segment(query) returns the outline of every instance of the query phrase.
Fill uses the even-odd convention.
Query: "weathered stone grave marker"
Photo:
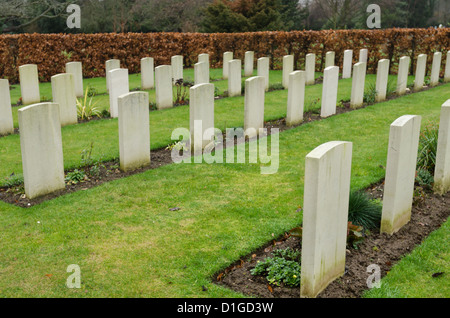
[[[345,273],[346,246],[350,185],[352,153],[352,142],[332,141],[317,147],[306,156],[305,166],[302,237],[301,276],[300,297],[314,298],[334,280]]]

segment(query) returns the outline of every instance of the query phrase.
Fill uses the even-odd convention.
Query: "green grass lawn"
[[[111,182],[95,188],[66,195],[24,210],[0,201],[0,297],[244,297],[239,294],[211,283],[211,276],[246,254],[301,223],[301,213],[296,211],[303,201],[304,158],[313,148],[331,140],[353,141],[351,189],[361,189],[384,178],[390,124],[397,118],[406,114],[422,115],[422,126],[429,121],[438,121],[441,105],[450,97],[450,84],[303,125],[280,134],[280,167],[276,174],[260,175],[260,164],[173,164]],[[445,226],[433,233],[428,240],[396,266],[383,281],[382,289],[369,292],[367,297],[430,297],[431,289],[434,297],[447,297],[450,291],[437,280],[426,280],[430,288],[423,289],[426,266],[449,266],[448,220]],[[114,158],[118,156],[117,121],[111,118],[62,128],[65,168],[79,166],[81,151],[94,141],[94,157]],[[150,112],[152,150],[171,143],[170,134],[175,127],[188,127],[188,106]],[[222,129],[226,127],[241,127],[243,123],[243,96],[217,100],[215,106],[216,126]],[[0,177],[21,172],[19,135],[0,138]],[[274,91],[266,94],[265,120],[285,117],[287,91]],[[80,265],[82,289],[70,289],[65,286],[68,275],[66,269],[69,264]],[[340,80],[338,99],[350,99],[351,80]],[[307,101],[313,101],[321,96],[321,84],[307,87]],[[408,271],[408,280],[404,283],[402,267]],[[100,91],[102,80],[94,79],[97,83]]]

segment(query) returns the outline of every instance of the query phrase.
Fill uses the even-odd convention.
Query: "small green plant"
[[[182,151],[180,150],[187,151],[188,149],[186,142],[178,141],[168,145],[166,148],[166,150],[170,150],[171,151],[175,149],[175,150]]]
[[[81,155],[81,163],[83,167],[88,167],[92,165],[94,161],[93,161],[92,157],[92,153],[94,144],[95,143],[91,142],[90,147],[82,150]]]
[[[153,111],[157,110],[157,107],[155,102],[151,102],[150,100],[149,105],[149,111]]]
[[[282,90],[284,89],[284,85],[283,87],[282,83],[272,83],[274,84],[270,84],[269,87],[269,91]]]
[[[320,98],[316,98],[318,99],[313,99],[312,101],[307,104],[306,103],[305,112],[311,112],[315,114],[320,114]]]
[[[74,171],[70,172],[68,172],[66,176],[65,181],[72,184],[76,184],[84,180],[85,180],[86,174],[81,170],[75,169]]]
[[[100,174],[100,168],[105,166],[102,163],[103,159],[103,156],[99,156],[101,157],[95,161],[92,157],[92,155],[94,144],[94,142],[91,142],[90,147],[86,149],[83,149],[81,153],[81,163],[87,176],[92,177],[98,177]]]
[[[220,97],[220,92],[219,88],[215,86],[214,89],[214,97]]]
[[[368,83],[367,88],[364,93],[363,99],[367,104],[371,104],[375,103],[377,94],[376,86],[375,83]]]
[[[396,88],[396,82],[394,80],[390,79],[389,79],[387,84],[386,91],[386,97],[388,97],[394,94],[395,94]]]
[[[77,115],[80,120],[88,120],[95,116],[100,117],[101,115],[101,111],[97,106],[97,102],[93,103],[93,99],[91,96],[89,100],[88,101],[89,88],[87,88],[83,99],[77,99]]]
[[[175,104],[183,105],[188,103],[189,89],[193,86],[192,82],[188,80],[178,79],[175,83],[176,90],[175,95]]]
[[[264,276],[270,284],[280,286],[281,284],[292,287],[300,286],[300,276],[301,272],[300,257],[300,251],[288,248],[286,249],[279,249],[272,252],[273,257],[268,257],[261,261],[257,262],[254,268],[250,270],[252,275],[257,275]]]
[[[93,97],[98,94],[98,92],[96,88],[89,85],[87,87],[87,93],[88,97]]]
[[[13,173],[10,176],[5,178],[4,186],[9,188],[22,185],[24,183],[24,179],[22,174],[17,175]]]
[[[424,128],[421,132],[419,136],[419,142],[417,162],[417,170],[425,170],[433,175],[434,173],[436,161],[437,142],[438,140],[439,126],[437,123],[429,122]]]
[[[421,186],[430,188],[434,182],[434,177],[428,170],[420,168],[416,171],[416,177],[415,179],[417,183]]]
[[[381,220],[381,214],[382,206],[379,201],[371,199],[368,194],[362,191],[355,191],[350,193],[349,202],[349,206],[348,221],[357,226],[361,226],[367,230],[371,230],[379,228]]]
[[[345,105],[343,100],[340,100],[337,104],[336,106],[340,108],[345,108]]]
[[[287,260],[298,261],[300,260],[301,252],[298,250],[287,247],[289,248],[283,249],[277,249],[272,252],[273,256],[283,258]]]

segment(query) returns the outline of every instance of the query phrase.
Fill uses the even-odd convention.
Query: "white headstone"
[[[265,81],[265,91],[268,91],[269,87],[269,79],[270,63],[270,59],[267,57],[262,57],[257,60],[257,76],[261,76],[264,77]]]
[[[333,51],[329,51],[326,53],[325,62],[325,68],[336,65],[335,64],[335,52]]]
[[[295,71],[290,74],[288,93],[287,106],[287,110],[286,123],[289,127],[300,123],[303,121],[304,103],[305,94],[306,76],[306,71]]]
[[[133,92],[122,95],[118,98],[118,116],[119,138],[120,164],[120,170],[127,171],[139,168],[150,164],[150,136],[149,113],[149,98],[147,92]]]
[[[439,82],[440,71],[441,65],[442,53],[440,52],[435,52],[433,56],[432,68],[430,78],[430,86],[436,86]]]
[[[434,190],[442,195],[450,190],[450,98],[442,106],[440,116],[438,139],[436,155],[436,162],[434,176]]]
[[[109,76],[109,72],[115,69],[119,69],[120,67],[120,60],[116,59],[110,59],[105,62],[105,66],[106,82],[107,92],[109,92],[109,87],[110,81]]]
[[[118,97],[125,94],[129,93],[129,84],[128,69],[114,69],[109,72],[109,82],[110,90],[109,94],[110,104],[110,114],[112,118],[118,118]]]
[[[244,130],[249,132],[249,138],[255,137],[254,133],[258,134],[260,129],[260,128],[264,128],[264,114],[265,92],[265,81],[263,77],[256,76],[250,78],[245,81],[245,95],[244,118]]]
[[[339,67],[335,66],[330,66],[324,70],[322,96],[321,113],[320,117],[327,117],[335,114],[336,112],[337,97],[339,74]]]
[[[410,220],[414,188],[420,128],[421,124],[421,117],[414,115],[404,115],[393,122],[390,127],[389,144],[387,159],[385,182],[383,197],[383,201],[381,225],[381,233],[392,234],[397,231]]]
[[[346,79],[347,78],[351,78],[352,76],[353,55],[353,50],[345,50],[344,53],[343,65],[343,69],[342,78]]]
[[[305,61],[306,81],[306,85],[311,85],[315,84],[315,74],[316,60],[316,56],[314,53],[310,53],[306,55]]]
[[[284,88],[284,89],[288,89],[289,81],[289,74],[293,72],[294,70],[294,56],[292,55],[285,55],[283,58],[282,78],[282,84]]]
[[[228,69],[229,65],[228,62],[232,60],[233,60],[233,52],[225,52],[223,55],[223,79],[228,79]]]
[[[414,84],[414,91],[419,91],[423,89],[424,82],[426,70],[427,56],[426,54],[420,54],[417,59]]]
[[[210,66],[209,55],[210,54],[204,53],[198,55],[198,63],[204,62],[207,63],[208,67],[208,70]]]
[[[378,65],[376,81],[376,102],[380,102],[385,100],[387,95],[387,88],[389,77],[389,72],[390,60],[386,59],[381,59],[383,60],[379,60]]]
[[[447,54],[445,70],[444,79],[445,82],[450,82],[450,51],[448,51]]]
[[[66,63],[66,73],[69,73],[73,75],[75,88],[75,93],[76,97],[83,97],[84,95],[83,80],[82,62],[68,62],[70,63]]]
[[[26,64],[28,65],[23,65],[19,67],[19,74],[22,102],[23,105],[26,105],[34,103],[39,103],[40,101],[39,81],[38,74],[38,69],[37,65],[33,64]]]
[[[65,188],[63,154],[59,105],[55,103],[40,103],[18,109],[18,116],[20,136],[25,193],[28,198],[33,199]]]
[[[52,94],[53,102],[59,104],[60,114],[60,118],[61,126],[64,126],[78,123],[77,110],[77,101],[75,93],[75,87],[74,78],[73,74],[63,73],[51,77]]]
[[[0,79],[0,136],[3,135],[11,134],[14,132],[14,128],[12,112],[9,81],[6,79]]]
[[[208,64],[205,62],[199,62],[194,65],[194,81],[195,85],[203,84],[205,83],[209,83],[210,78]]]
[[[406,92],[409,70],[410,61],[410,57],[406,56],[404,56],[400,58],[399,62],[397,80],[397,84],[396,91],[397,95],[404,95]]]
[[[246,53],[245,51],[244,70],[244,76],[247,77],[253,76],[254,66],[254,52],[252,51],[247,51]]]
[[[156,105],[157,109],[162,109],[169,108],[173,107],[173,92],[172,83],[171,66],[167,65],[162,65],[155,68],[155,91]]]
[[[214,122],[214,84],[208,83],[203,83],[191,87],[190,90],[189,111],[190,115],[190,126],[191,148],[195,154],[201,154],[204,147],[210,143],[213,136]]]
[[[183,56],[179,55],[177,55],[171,57],[172,75],[173,79],[173,83],[180,79],[183,79]]]
[[[228,80],[228,96],[230,97],[237,96],[241,96],[242,94],[242,67],[241,60],[235,59],[228,62],[229,73]]]
[[[359,53],[359,62],[363,62],[367,64],[368,60],[368,49],[361,49]]]
[[[141,59],[141,89],[144,90],[149,90],[154,88],[154,59],[151,57],[146,57]]]
[[[366,70],[366,63],[362,62],[357,62],[353,67],[353,73],[352,86],[350,106],[354,109],[363,105],[364,97],[365,84]]]
[[[306,156],[305,167],[303,213],[303,219],[300,297],[314,298],[334,280],[344,274],[345,270],[346,249],[350,184],[352,153],[352,142],[332,141],[317,147]]]

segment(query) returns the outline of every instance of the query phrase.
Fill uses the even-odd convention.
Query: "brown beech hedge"
[[[169,64],[172,55],[183,55],[185,67],[192,67],[197,61],[198,53],[210,53],[210,63],[213,68],[222,66],[222,53],[228,51],[234,52],[234,58],[243,59],[246,51],[254,51],[256,59],[263,56],[271,57],[271,69],[280,69],[283,55],[293,54],[295,58],[295,69],[302,69],[306,53],[315,53],[317,58],[317,71],[322,70],[326,51],[336,51],[336,65],[342,65],[343,53],[345,49],[354,49],[354,63],[358,58],[360,49],[365,48],[369,49],[368,72],[375,73],[378,60],[385,58],[391,60],[391,72],[395,73],[399,57],[406,55],[412,57],[411,70],[414,70],[416,58],[421,53],[428,54],[428,67],[431,67],[432,53],[439,51],[443,52],[443,58],[450,47],[450,28],[430,29],[423,29],[340,30],[237,33],[216,33],[212,34],[192,33],[171,33],[75,34],[25,34],[0,36],[0,77],[9,79],[11,83],[18,83],[18,66],[25,64],[38,64],[40,81],[49,81],[52,75],[64,72],[66,61],[82,61],[85,78],[105,76],[105,61],[113,58],[120,59],[122,67],[128,68],[131,73],[138,73],[140,69],[140,59],[149,56],[155,58],[155,66]]]

